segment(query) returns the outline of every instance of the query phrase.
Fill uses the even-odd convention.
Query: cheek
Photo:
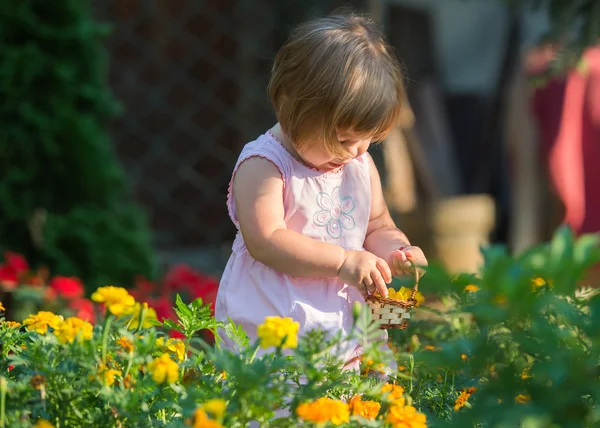
[[[369,142],[371,141],[367,141],[363,143],[362,143],[359,148],[358,150],[357,157],[360,156],[366,152],[369,148],[371,143]]]

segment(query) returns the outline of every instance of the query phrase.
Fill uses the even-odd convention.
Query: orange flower
[[[524,404],[530,401],[531,400],[531,396],[528,394],[520,394],[515,397],[515,402],[519,404]]]
[[[302,419],[309,422],[318,423],[323,423],[330,422],[335,425],[340,425],[349,421],[350,413],[348,405],[340,401],[325,397],[323,397],[311,402],[302,404],[297,407],[296,414]]]
[[[354,415],[360,416],[366,419],[375,420],[379,412],[381,407],[380,403],[372,401],[362,401],[360,395],[356,395],[350,400],[349,407],[350,410],[353,416]]]
[[[469,292],[476,292],[480,290],[480,288],[476,285],[472,284],[468,284],[464,289],[464,291]]]
[[[387,383],[387,384],[383,385],[381,389],[381,393],[385,395],[386,400],[395,404],[400,405],[404,405],[405,401],[403,396],[405,391],[403,387],[397,385]]]
[[[455,402],[454,409],[456,411],[460,410],[463,406],[464,407],[471,395],[475,392],[476,392],[477,388],[474,387],[464,388],[463,390]]]
[[[414,406],[406,406],[392,405],[390,408],[386,417],[386,422],[391,423],[393,428],[427,428],[426,421],[426,416],[423,414],[418,412]]]
[[[129,353],[133,352],[134,348],[132,343],[124,336],[123,336],[117,340],[116,343]]]

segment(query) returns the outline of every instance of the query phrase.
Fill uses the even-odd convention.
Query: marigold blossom
[[[515,402],[519,404],[524,404],[530,401],[531,400],[531,396],[528,394],[520,394],[515,397]]]
[[[93,301],[104,304],[108,309],[108,311],[115,315],[120,315],[124,313],[129,309],[135,305],[135,300],[128,292],[126,289],[120,287],[108,286],[98,288],[91,296]]]
[[[1,301],[0,302],[0,311],[4,311],[3,312],[5,311],[5,307],[3,305]]]
[[[27,329],[35,331],[40,334],[46,334],[49,327],[56,329],[63,319],[63,317],[47,311],[40,311],[36,314],[33,314],[26,318],[23,322]]]
[[[54,330],[54,334],[62,344],[71,343],[77,338],[79,342],[92,339],[93,333],[93,325],[77,317],[69,317],[59,324]]]
[[[349,408],[352,414],[371,420],[375,420],[381,408],[381,404],[374,401],[363,401],[359,395],[355,395],[349,402]]]
[[[391,423],[393,428],[427,428],[426,421],[426,416],[423,414],[418,412],[414,406],[406,406],[392,405],[390,408],[386,417],[386,422]]]
[[[350,413],[348,405],[339,400],[323,397],[312,402],[304,403],[298,406],[295,413],[302,419],[309,422],[318,423],[323,423],[330,422],[335,425],[340,425],[349,421]]]
[[[455,402],[454,409],[456,411],[460,410],[461,408],[465,406],[468,401],[468,400],[473,393],[477,390],[475,387],[464,388],[463,390],[457,398]]]
[[[386,400],[393,403],[397,405],[404,405],[405,401],[403,396],[405,392],[404,388],[398,385],[392,384],[387,383],[381,387],[381,393],[385,395]]]
[[[108,386],[112,386],[115,382],[116,376],[122,376],[122,371],[114,369],[109,369],[105,364],[101,364],[98,371],[98,375],[102,383]]]
[[[154,322],[157,321],[157,314],[155,310],[151,307],[149,307],[147,303],[142,303],[136,302],[134,306],[128,309],[124,313],[124,315],[132,315],[131,320],[129,324],[129,329],[133,330],[138,328],[141,315],[143,309],[145,306],[146,311],[144,319],[142,324],[142,328],[146,329],[151,327],[155,325]]]
[[[5,325],[8,328],[17,328],[21,326],[22,325],[18,322],[14,321],[4,321],[0,323],[1,325]]]
[[[282,317],[271,316],[265,318],[265,322],[258,326],[257,333],[260,340],[260,346],[263,348],[267,348],[272,346],[286,348],[297,348],[297,343],[299,326],[298,322],[289,317],[282,318]]]
[[[165,382],[172,383],[176,382],[179,377],[179,367],[177,363],[171,360],[170,355],[165,353],[148,364],[148,369],[152,375],[152,378],[156,383],[161,384]]]
[[[227,406],[226,400],[220,399],[212,399],[207,401],[202,404],[201,408],[210,414],[214,417],[218,419],[222,418],[224,416]]]
[[[55,426],[51,423],[48,421],[44,419],[40,419],[32,426],[35,428],[55,428]]]
[[[131,352],[133,352],[134,348],[133,344],[129,340],[127,337],[123,336],[116,341],[116,344],[120,346],[125,350],[130,353]]]
[[[176,354],[179,361],[184,361],[185,357],[185,345],[183,341],[179,339],[169,338],[166,343],[163,337],[161,337],[156,340],[156,346],[163,351],[167,350],[172,352]]]
[[[198,408],[194,414],[193,428],[224,428],[220,423],[214,420],[210,419],[206,413],[203,408]]]
[[[480,290],[480,289],[481,288],[474,284],[470,284],[466,286],[465,285],[464,291],[467,292],[476,292]]]

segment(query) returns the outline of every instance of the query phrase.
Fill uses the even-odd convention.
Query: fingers
[[[390,267],[386,261],[380,258],[376,261],[376,266],[378,270],[381,274],[385,283],[389,284],[392,280],[392,275]]]
[[[373,279],[370,277],[366,277],[362,282],[362,287],[364,287],[364,292],[361,293],[365,296],[366,296],[373,293],[374,292],[376,288],[374,284]]]
[[[397,274],[404,273],[410,268],[410,263],[407,258],[406,254],[400,250],[395,250],[392,257],[394,268]]]
[[[383,278],[379,270],[375,270],[371,272],[371,278],[373,282],[374,288],[378,291],[381,296],[386,297],[387,297],[388,293],[386,283]]]

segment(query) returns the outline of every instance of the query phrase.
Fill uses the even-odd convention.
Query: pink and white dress
[[[364,299],[356,288],[346,285],[337,278],[302,278],[285,275],[253,259],[247,249],[239,229],[233,192],[233,179],[240,164],[251,157],[262,157],[272,162],[279,170],[284,183],[282,196],[285,210],[285,221],[288,228],[320,241],[339,245],[348,250],[362,250],[369,222],[371,202],[370,168],[369,155],[365,153],[341,168],[330,172],[323,172],[309,167],[294,158],[271,133],[267,133],[245,146],[236,164],[230,185],[227,203],[231,219],[238,229],[230,257],[221,280],[216,302],[216,319],[226,322],[230,318],[237,324],[241,324],[251,339],[257,338],[257,326],[263,323],[266,316],[290,317],[300,323],[299,335],[317,327],[327,331],[348,333],[352,325],[352,309],[354,301],[364,303]],[[360,352],[356,343],[348,342],[340,355],[344,361],[356,360]]]

